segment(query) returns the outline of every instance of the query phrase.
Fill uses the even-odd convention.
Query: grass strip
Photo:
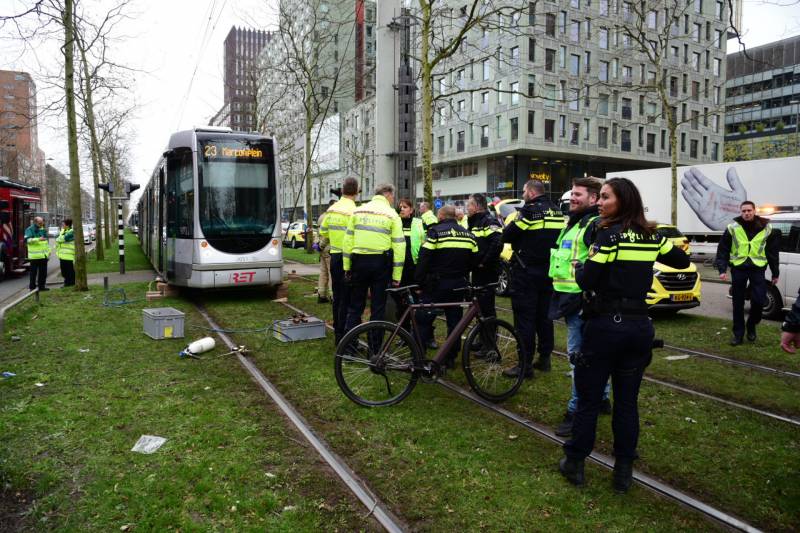
[[[319,253],[315,252],[315,251],[310,254],[306,252],[305,248],[294,249],[287,246],[284,246],[282,250],[284,259],[287,260],[307,264],[315,264],[319,263],[320,257]]]
[[[349,402],[338,389],[333,374],[332,339],[287,344],[259,334],[233,334],[239,342],[255,348],[253,356],[258,365],[336,449],[365,478],[392,509],[418,530],[548,530],[581,529],[670,531],[714,528],[702,518],[644,490],[634,489],[626,498],[617,497],[610,488],[610,474],[598,467],[588,466],[589,486],[579,491],[562,480],[555,466],[562,452],[556,447],[481,408],[455,396],[440,387],[421,384],[402,404],[386,409],[363,409]],[[259,327],[290,315],[291,311],[275,303],[214,294],[204,298],[207,308],[223,326]],[[307,301],[293,293],[291,300],[298,306],[312,310]]]
[[[124,236],[125,248],[125,263],[126,271],[145,270],[152,270],[152,266],[144,254],[138,237],[126,228]],[[87,273],[91,274],[111,272],[119,272],[119,250],[116,236],[114,236],[112,246],[104,249],[105,255],[105,259],[101,261],[97,260],[95,250],[90,251],[87,255]],[[96,245],[101,247],[102,243],[98,238]]]
[[[800,526],[800,491],[793,477],[800,467],[800,428],[781,422],[644,382],[640,394],[641,433],[639,447],[641,458],[636,467],[733,514],[772,530],[797,530]],[[534,420],[555,427],[562,419],[570,393],[569,365],[564,358],[553,357],[553,371],[547,374],[537,373],[537,379],[528,382],[505,406]],[[305,297],[313,290],[309,282],[293,281],[289,288],[290,302],[325,318],[330,318],[330,305],[318,305],[315,299]],[[597,449],[610,454],[613,440],[609,417],[601,417],[598,427]],[[698,359],[697,364],[705,363],[707,379],[702,383],[710,386],[715,382],[718,368],[737,370],[745,377],[753,371]],[[556,345],[564,349],[566,328],[556,328]],[[462,373],[458,370],[450,377],[465,386]],[[435,330],[442,341],[446,328],[441,323]],[[774,391],[764,390],[761,397],[769,396]],[[656,356],[649,370],[657,365]]]
[[[380,530],[357,502],[232,358],[216,356],[228,350],[220,345],[201,360],[178,359],[178,352],[191,340],[207,333],[187,327],[187,339],[153,341],[142,333],[142,308],[171,306],[186,312],[187,323],[202,323],[202,318],[182,299],[166,299],[114,308],[104,308],[101,288],[89,292],[55,291],[42,295],[42,305],[13,311],[0,346],[0,369],[16,372],[16,377],[0,381],[0,530],[117,531],[121,530],[154,531],[339,531]],[[129,451],[143,433],[169,438],[162,448],[150,456]],[[147,284],[122,285],[131,299],[143,295]]]

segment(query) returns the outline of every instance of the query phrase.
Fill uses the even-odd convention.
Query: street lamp
[[[789,105],[796,105],[797,109],[795,113],[795,139],[796,149],[799,154],[800,152],[800,100],[796,99],[789,100]]]

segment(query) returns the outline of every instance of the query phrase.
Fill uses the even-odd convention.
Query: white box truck
[[[710,258],[714,256],[719,237],[734,217],[739,216],[739,206],[744,199],[754,202],[760,215],[771,218],[773,227],[782,231],[779,284],[770,288],[765,314],[776,319],[783,308],[791,306],[797,296],[800,285],[800,157],[779,158],[678,167],[678,229],[690,238],[693,257],[697,252]],[[662,223],[669,223],[671,219],[671,170],[667,167],[640,171],[607,173],[606,178],[627,176],[640,190],[648,219]]]

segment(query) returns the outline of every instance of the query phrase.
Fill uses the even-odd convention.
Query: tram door
[[[158,242],[158,272],[164,273],[164,263],[166,247],[166,230],[165,225],[166,217],[165,184],[165,174],[163,165],[159,170],[159,197],[156,204],[158,211],[157,217],[158,221],[157,244]]]
[[[177,177],[171,157],[167,164],[166,183],[166,189],[163,198],[165,199],[166,211],[165,219],[166,223],[166,273],[167,279],[171,281],[175,279],[175,266],[177,214],[176,188],[178,175]]]

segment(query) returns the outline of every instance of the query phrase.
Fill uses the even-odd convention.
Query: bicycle
[[[343,393],[353,402],[366,407],[388,406],[398,403],[410,394],[419,379],[434,382],[444,373],[446,356],[454,347],[473,320],[478,319],[467,335],[462,352],[462,367],[471,389],[481,397],[492,402],[500,402],[515,394],[523,382],[525,372],[519,372],[515,379],[502,375],[505,370],[518,366],[525,370],[518,337],[510,324],[495,317],[485,317],[481,314],[476,295],[485,290],[494,290],[497,283],[480,287],[467,287],[457,290],[467,292],[469,302],[435,303],[415,303],[412,292],[418,285],[411,285],[386,290],[405,295],[407,307],[397,323],[386,321],[372,321],[363,323],[349,331],[337,345],[334,363],[336,380]],[[456,306],[468,307],[466,312],[453,331],[441,346],[433,359],[426,359],[416,320],[416,310],[431,310]],[[410,324],[410,331],[403,328],[402,324]]]

